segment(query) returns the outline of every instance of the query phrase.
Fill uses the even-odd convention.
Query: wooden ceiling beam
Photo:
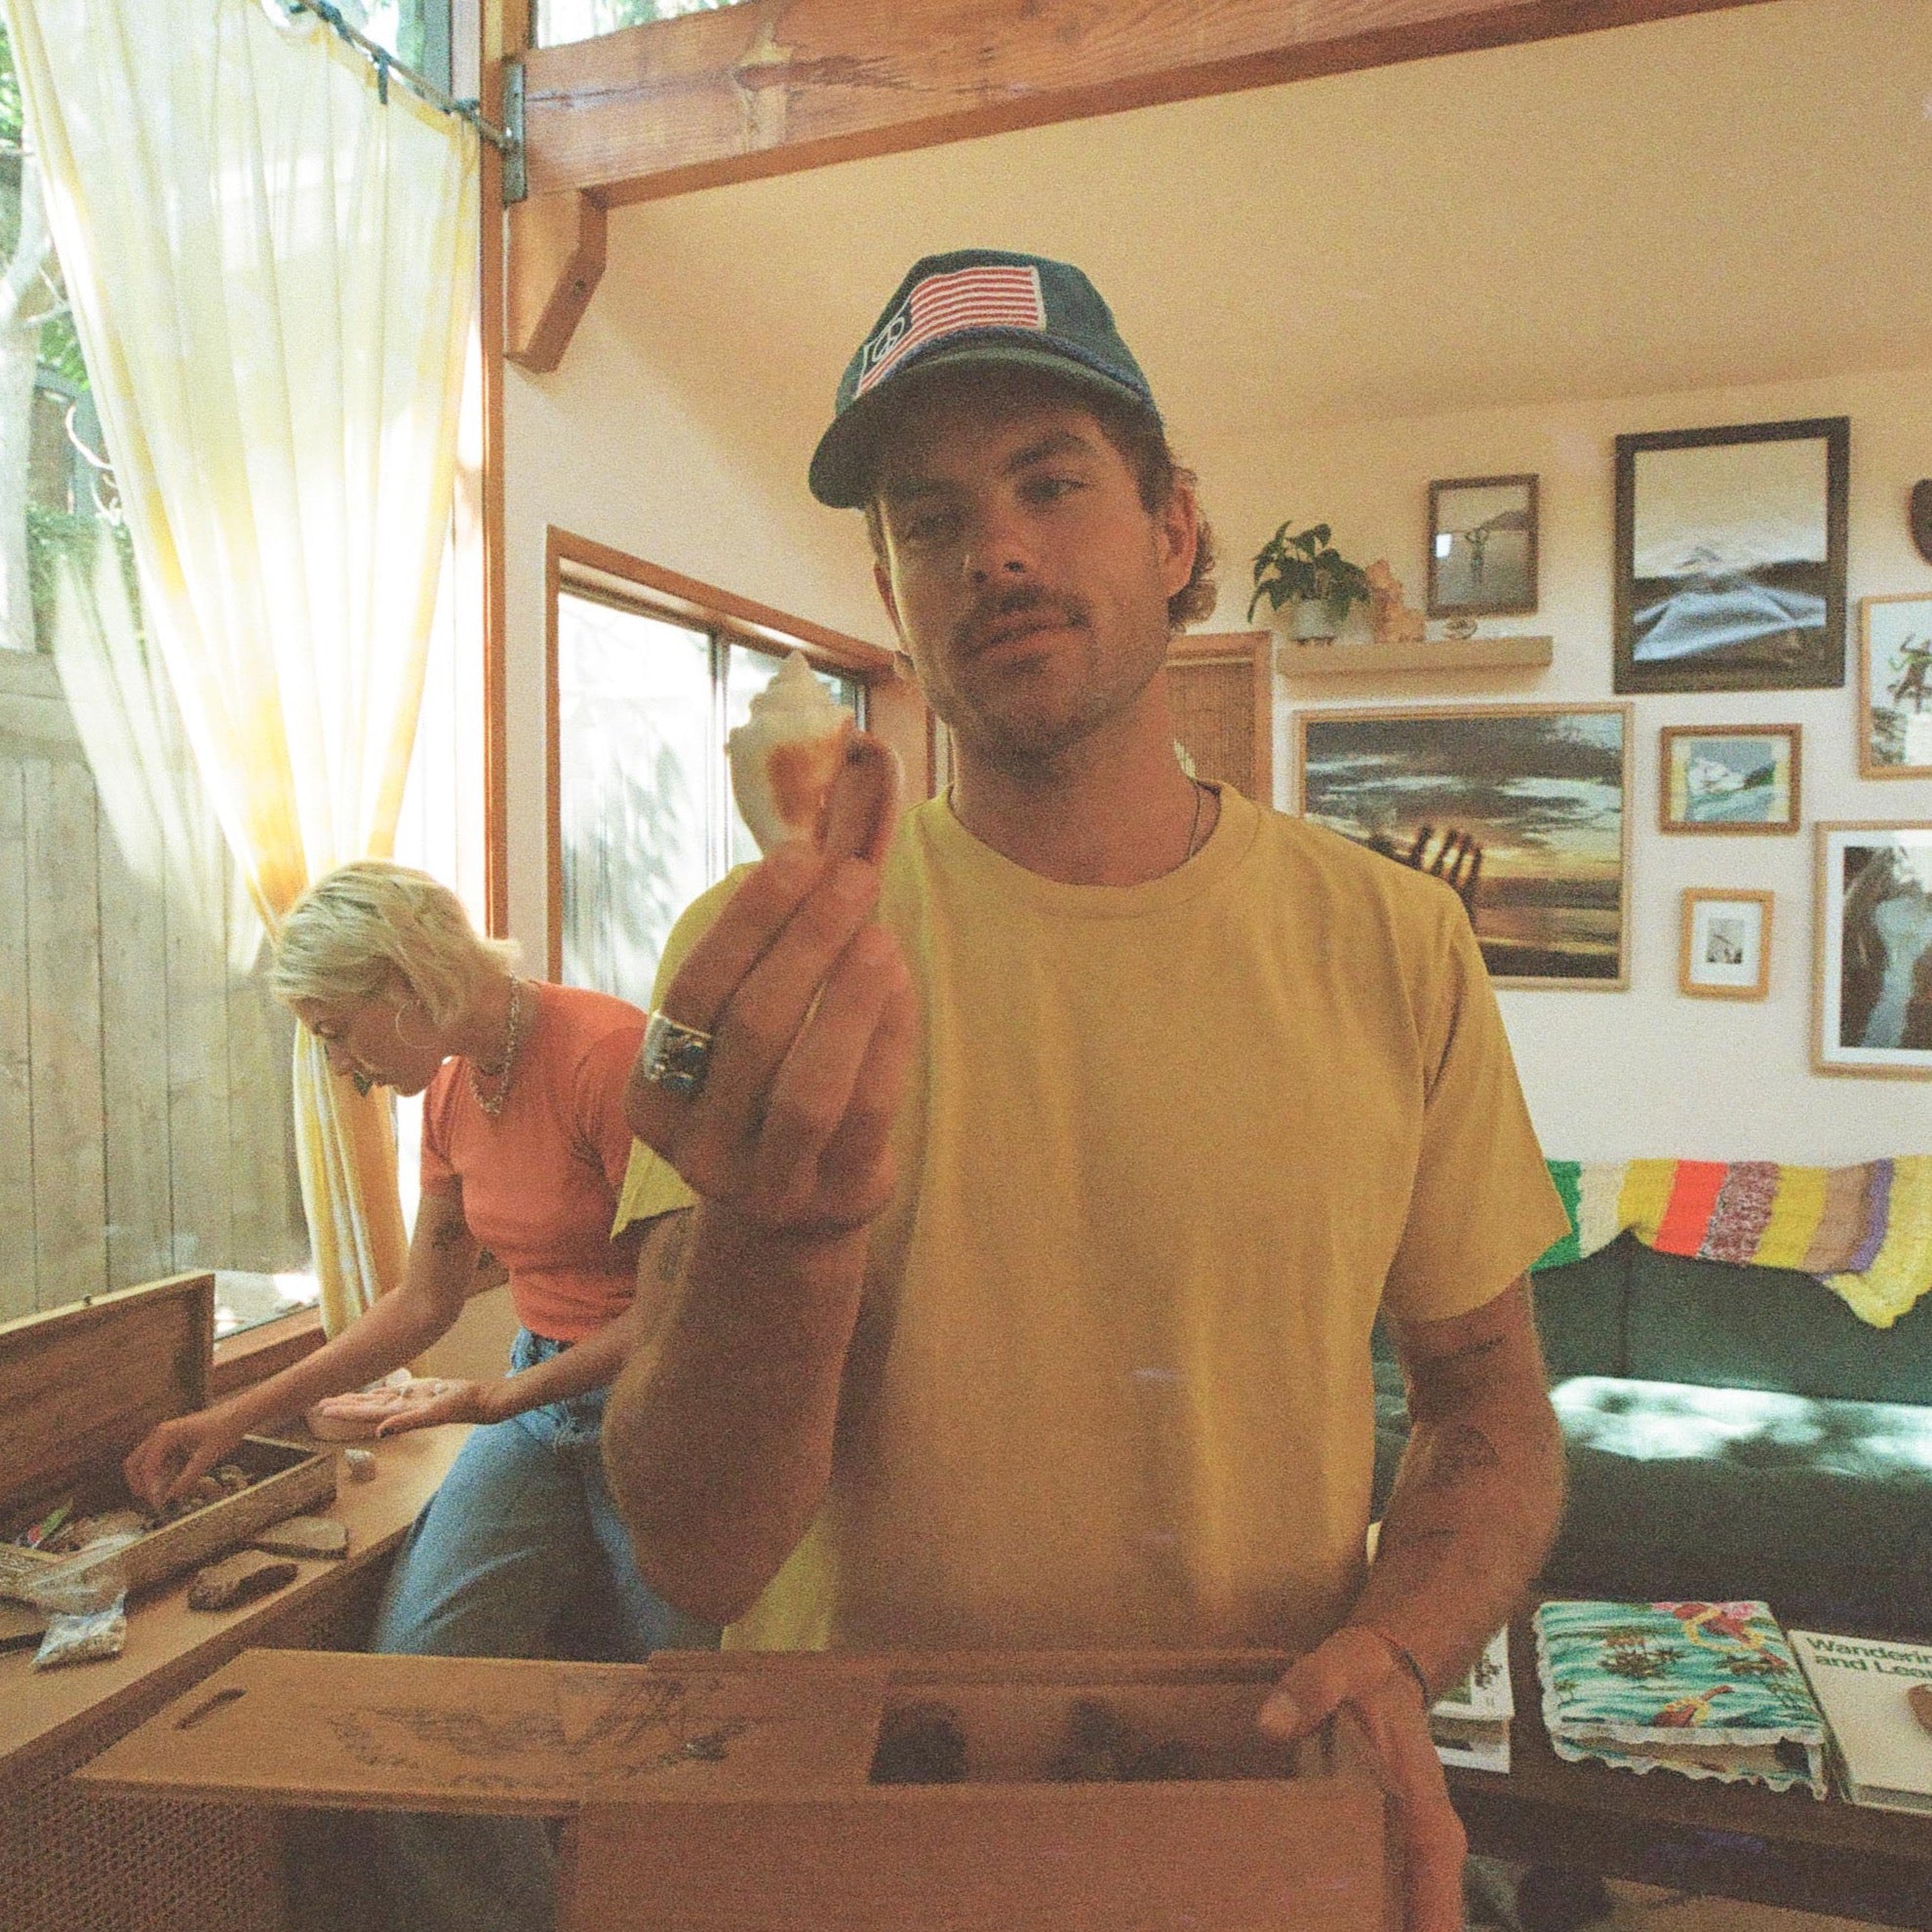
[[[605,207],[1065,120],[1424,58],[1643,22],[1765,0],[750,0],[527,56],[526,137],[532,195],[586,192]]]

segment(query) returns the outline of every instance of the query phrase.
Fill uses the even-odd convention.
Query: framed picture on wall
[[[1800,824],[1800,727],[1794,724],[1770,726],[1663,727],[1661,733],[1660,781],[1660,828],[1664,833],[1795,834]]]
[[[1298,810],[1389,858],[1442,877],[1463,898],[1489,971],[1499,986],[1614,990],[1626,988],[1631,707],[1623,704],[1549,704],[1299,712],[1295,718]]]
[[[1688,888],[1682,894],[1678,986],[1684,996],[1762,1001],[1768,992],[1773,894],[1765,890]]]
[[[1482,478],[1432,481],[1429,488],[1427,612],[1432,616],[1475,616],[1533,611],[1538,604],[1538,478],[1534,473]]]
[[[1621,692],[1837,688],[1844,683],[1849,418],[1829,417],[1617,437],[1614,688]]]
[[[1821,823],[1817,829],[1814,1069],[1829,1074],[1932,1078],[1932,823]]]
[[[1866,777],[1932,777],[1932,592],[1865,599],[1860,603],[1860,771]]]

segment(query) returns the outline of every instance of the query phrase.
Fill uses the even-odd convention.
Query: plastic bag
[[[48,1616],[47,1628],[31,1668],[42,1670],[117,1656],[126,1645],[128,1582],[120,1567],[111,1560],[113,1552],[139,1538],[135,1533],[99,1545],[24,1586],[19,1594]]]
[[[50,1614],[42,1641],[31,1663],[34,1670],[47,1670],[119,1655],[124,1647],[127,1630],[125,1591],[100,1609],[78,1612]]]

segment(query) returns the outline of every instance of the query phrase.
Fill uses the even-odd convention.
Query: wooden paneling
[[[1039,125],[1449,53],[1548,38],[1758,2],[1755,0],[926,0],[883,9],[872,0],[752,0],[527,56],[527,144],[532,194],[586,189],[610,205]]]
[[[129,861],[101,806],[51,660],[0,653],[0,1320],[47,1309],[193,1266],[268,1270],[297,1265],[306,1247],[291,1147],[289,1047],[293,1020],[269,998],[262,978],[231,971],[226,908],[235,901],[233,870],[212,813],[188,793],[194,852],[175,855],[164,879]],[[163,759],[184,771],[187,756],[177,737]],[[125,809],[141,810],[141,785],[128,786]]]
[[[144,885],[124,856],[110,824],[100,836],[100,904],[111,911],[101,929],[101,1055],[105,1124],[108,1279],[114,1286],[154,1280],[175,1269],[167,1072],[166,910],[163,893]]]
[[[108,1287],[103,1231],[106,1219],[104,1120],[100,1058],[99,938],[97,841],[98,801],[86,769],[77,759],[25,761],[27,953],[36,1264],[42,1281],[59,1281],[69,1297],[99,1293]]]
[[[1176,735],[1191,757],[1200,778],[1230,784],[1245,797],[1266,805],[1273,803],[1271,635],[1262,631],[1222,634],[1191,634],[1175,639],[1168,653],[1167,680]]]
[[[166,1084],[171,1145],[176,1268],[185,1269],[225,1265],[230,1245],[225,925],[220,905],[207,903],[208,885],[200,885],[192,901],[170,890],[165,969],[169,1014]],[[199,843],[191,874],[198,882],[222,880],[217,828],[207,815],[191,828]]]
[[[29,1013],[26,974],[25,812],[22,766],[0,757],[0,1321],[30,1312],[35,1308],[36,1272],[33,1242]]]

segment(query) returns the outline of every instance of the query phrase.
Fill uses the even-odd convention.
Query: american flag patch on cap
[[[1046,319],[1039,272],[1034,266],[989,265],[969,267],[927,277],[916,285],[901,305],[864,347],[864,370],[857,382],[853,398],[865,394],[909,353],[934,340],[963,331],[993,328],[1045,330]]]

